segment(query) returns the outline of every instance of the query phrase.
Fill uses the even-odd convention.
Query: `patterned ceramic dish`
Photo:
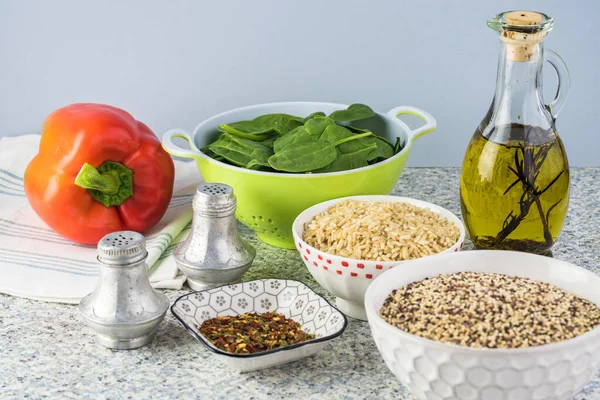
[[[385,299],[392,290],[427,277],[464,271],[481,272],[492,272],[528,278],[552,284],[586,299],[600,306],[600,276],[569,263],[546,257],[517,252],[484,250],[462,252],[455,254],[441,254],[416,260],[403,267],[387,271],[372,283],[365,296],[365,304],[370,327],[376,344],[388,367],[404,385],[408,387],[418,399],[510,400],[554,400],[571,399],[589,380],[600,365],[600,326],[579,337],[556,343],[520,349],[486,349],[465,347],[437,342],[407,333],[389,324],[379,316],[379,311]]]
[[[298,360],[317,353],[332,339],[341,335],[347,326],[347,318],[321,296],[300,281],[277,279],[260,279],[191,293],[179,297],[170,308],[174,315],[190,334],[218,356],[221,361],[234,370],[241,372],[253,371]],[[264,352],[244,355],[228,353],[216,347],[198,331],[198,327],[207,319],[225,315],[233,316],[251,312],[263,313],[268,311],[280,313],[299,323],[305,332],[316,334],[316,339]]]
[[[364,294],[372,280],[387,270],[395,266],[406,263],[397,261],[385,262],[366,260],[357,260],[326,253],[308,245],[302,238],[305,224],[334,204],[349,199],[362,201],[403,202],[431,210],[458,226],[460,231],[459,237],[456,243],[443,252],[455,252],[460,250],[463,246],[465,238],[465,228],[459,218],[449,211],[434,204],[414,199],[395,196],[352,196],[323,202],[309,208],[302,212],[293,223],[293,234],[296,246],[307,267],[317,282],[336,297],[336,305],[342,312],[351,317],[363,320],[367,320],[364,307]]]

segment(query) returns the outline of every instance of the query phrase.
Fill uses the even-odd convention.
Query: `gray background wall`
[[[536,9],[555,17],[555,28],[545,45],[561,54],[571,69],[572,85],[569,100],[557,122],[573,166],[600,165],[599,99],[600,43],[596,17],[600,14],[600,1],[421,1],[269,0],[241,1],[34,1],[0,0],[0,136],[38,132],[44,117],[54,109],[73,102],[104,102],[124,108],[154,129],[158,136],[171,127],[193,129],[199,122],[215,113],[254,103],[293,100],[307,100],[367,103],[381,112],[403,103],[427,109],[438,119],[439,130],[419,140],[409,161],[412,166],[460,165],[469,138],[490,104],[494,88],[499,43],[495,33],[486,27],[485,20],[499,12],[512,9]],[[545,75],[547,99],[553,95],[557,79],[548,64]]]

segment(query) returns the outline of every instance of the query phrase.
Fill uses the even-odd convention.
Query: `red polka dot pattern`
[[[372,264],[372,262],[361,262],[341,260],[338,260],[326,258],[327,254],[319,254],[319,250],[315,250],[315,254],[311,256],[311,251],[308,247],[303,247],[302,243],[298,241],[297,245],[298,251],[304,250],[302,255],[308,266],[311,262],[317,268],[321,267],[325,271],[329,271],[328,265],[330,266],[345,267],[340,269],[334,269],[335,273],[343,276],[347,274],[351,277],[362,277],[368,279],[372,279],[380,274],[384,270],[384,264]],[[451,251],[456,252],[463,248],[464,243],[460,243],[459,245],[455,245]],[[326,265],[321,265],[316,260],[325,261]],[[360,270],[364,270],[371,273],[360,273]],[[385,269],[391,269],[393,265],[385,267]]]

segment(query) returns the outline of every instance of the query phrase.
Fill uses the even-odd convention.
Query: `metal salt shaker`
[[[145,261],[148,255],[144,236],[136,232],[122,231],[106,235],[98,244],[98,260],[101,264],[100,276],[96,287],[92,293],[82,299],[79,305],[79,310],[87,325],[96,332],[98,342],[106,347],[121,350],[138,348],[151,342],[158,326],[163,319],[170,303],[167,297],[151,287],[146,270]]]
[[[239,234],[235,216],[236,204],[236,198],[231,187],[225,184],[213,183],[206,183],[198,186],[192,203],[194,211],[192,229],[186,240],[173,249],[173,255],[179,268],[188,278],[188,285],[194,290],[200,290],[232,283],[240,280],[242,275],[249,269],[256,254],[255,249],[249,244],[243,241]]]

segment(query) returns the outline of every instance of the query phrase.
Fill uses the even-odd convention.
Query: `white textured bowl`
[[[465,238],[465,228],[459,218],[449,211],[434,204],[419,200],[396,196],[370,195],[368,196],[355,196],[340,198],[320,203],[309,208],[302,212],[295,220],[292,227],[295,244],[305,264],[317,282],[336,297],[336,305],[342,312],[351,317],[363,320],[367,319],[364,307],[364,295],[367,288],[375,278],[387,270],[414,260],[385,262],[368,260],[360,260],[343,257],[324,252],[308,245],[302,238],[305,224],[334,204],[348,199],[362,201],[397,202],[407,203],[430,210],[447,219],[459,227],[460,233],[457,242],[442,253],[459,251],[463,246]]]
[[[171,308],[172,313],[191,335],[203,344],[216,355],[218,359],[230,368],[239,372],[246,372],[258,370],[298,360],[302,358],[314,355],[323,349],[328,342],[342,334],[347,325],[347,318],[326,300],[303,283],[295,280],[273,279],[258,279],[250,281],[189,293],[178,298]],[[200,333],[198,328],[205,320],[220,316],[233,316],[250,312],[263,313],[268,311],[279,313],[299,323],[305,332],[315,334],[315,339],[280,348],[252,354],[232,354],[219,349]]]
[[[549,283],[589,300],[600,306],[600,277],[582,268],[566,262],[546,257],[517,252],[503,251],[467,251],[454,254],[441,254],[412,261],[404,267],[390,270],[383,274],[370,285],[365,296],[366,311],[374,340],[388,367],[404,385],[408,387],[418,399],[437,400],[441,399],[482,400],[559,400],[572,398],[592,376],[600,364],[600,327],[578,337],[562,342],[522,349],[478,349],[437,342],[407,333],[385,322],[378,314],[385,299],[392,290],[427,277],[464,271],[481,272],[491,272],[528,278]]]

